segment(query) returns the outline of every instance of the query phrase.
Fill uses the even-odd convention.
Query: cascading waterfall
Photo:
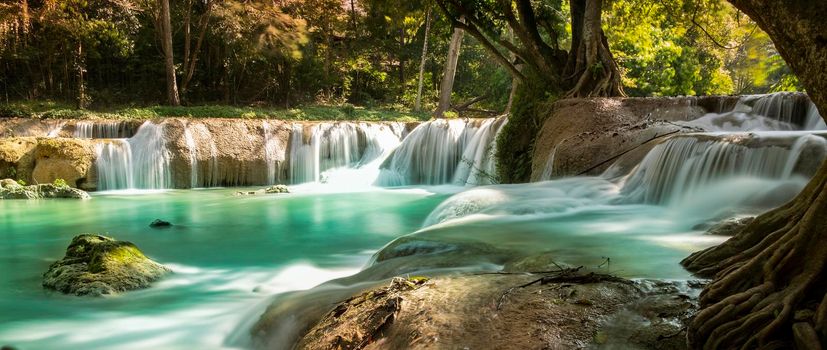
[[[407,136],[383,166],[377,184],[383,186],[402,186],[418,184],[447,184],[456,180],[460,185],[471,184],[477,181],[481,183],[491,182],[491,178],[482,174],[489,171],[493,173],[495,167],[492,157],[493,152],[492,145],[503,122],[499,123],[494,119],[482,121],[453,119],[454,120],[438,119],[420,124]],[[482,129],[483,135],[475,137]]]
[[[376,162],[382,160],[395,148],[399,145],[401,125],[397,123],[383,124],[354,123],[341,122],[337,123],[322,123],[311,126],[297,123],[293,125],[290,144],[290,175],[293,183],[322,182],[330,182],[334,169],[352,168],[365,170],[377,168]],[[359,182],[365,182],[364,178]]]
[[[622,191],[626,201],[659,204],[668,204],[682,201],[686,195],[690,195],[721,181],[734,178],[758,178],[782,181],[791,180],[794,176],[803,179],[813,174],[802,173],[797,166],[802,153],[821,155],[822,159],[827,149],[827,143],[823,137],[805,133],[785,133],[780,135],[772,133],[753,134],[688,134],[674,137],[652,149],[627,179]],[[811,161],[820,159],[807,159]]]
[[[262,126],[264,138],[264,156],[267,168],[267,183],[270,185],[276,184],[278,171],[277,164],[278,140],[274,129],[267,121],[263,121]]]
[[[96,165],[98,180],[98,190],[109,190],[130,188],[133,183],[132,153],[130,145],[128,141],[124,139],[114,139],[97,143],[96,148],[97,158]]]
[[[731,111],[722,113],[711,113],[687,124],[698,127],[708,131],[767,131],[790,130],[827,130],[827,126],[819,114],[817,108],[804,93],[795,93],[783,92],[763,95],[747,95],[740,98]]]
[[[191,181],[190,188],[196,188],[199,184],[198,179],[198,175],[199,171],[198,164],[197,145],[188,125],[184,124],[184,134],[183,134],[189,153]]]
[[[122,132],[123,127],[123,123],[119,121],[79,121],[75,123],[75,129],[73,135],[76,138],[85,138],[90,139],[105,138],[107,139],[122,138],[126,137],[125,132]]]
[[[164,123],[157,124],[147,121],[140,127],[135,135],[131,139],[105,141],[98,144],[96,165],[99,179],[98,186],[100,190],[123,189],[161,189],[170,188],[172,184],[170,166],[170,157],[164,136]]]
[[[496,139],[500,132],[507,122],[507,118],[501,118],[497,119],[491,119],[484,121],[478,130],[468,144],[463,153],[453,179],[453,183],[459,185],[486,185],[498,183],[496,175]]]

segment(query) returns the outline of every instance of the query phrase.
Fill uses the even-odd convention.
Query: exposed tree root
[[[700,304],[702,309],[689,326],[688,340],[691,347],[707,349],[739,348],[744,349],[769,349],[792,348],[794,343],[813,344],[813,330],[822,343],[827,339],[825,325],[827,278],[827,175],[826,162],[807,187],[790,203],[758,217],[733,238],[719,246],[695,253],[682,262],[688,269],[704,276],[715,275],[715,280],[701,293]],[[793,324],[804,323],[796,326],[797,332],[793,331]]]

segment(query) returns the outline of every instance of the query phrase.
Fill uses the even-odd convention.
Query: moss
[[[537,135],[549,113],[550,106],[558,97],[560,93],[559,88],[550,86],[548,82],[541,79],[530,79],[519,85],[516,93],[512,110],[508,122],[504,127],[497,140],[497,150],[496,157],[498,166],[497,173],[501,183],[520,183],[529,182],[535,141]],[[536,74],[525,74],[530,77],[540,77]]]
[[[106,271],[113,268],[122,268],[129,265],[139,263],[147,259],[145,255],[133,244],[128,242],[111,241],[113,242],[107,242],[97,245],[91,255],[89,266],[89,273],[98,273]]]

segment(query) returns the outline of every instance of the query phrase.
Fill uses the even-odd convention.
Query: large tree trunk
[[[572,89],[566,94],[570,97],[612,96],[623,96],[620,71],[609,49],[608,41],[602,29],[602,0],[570,0],[572,23],[572,48],[569,54],[569,60],[564,74]]]
[[[169,105],[178,106],[180,103],[176,79],[173,55],[172,36],[169,0],[158,0],[160,13],[159,20],[159,24],[162,47],[165,59],[166,79],[168,102]]]
[[[419,112],[421,109],[421,103],[424,84],[424,73],[425,65],[427,61],[428,45],[428,38],[430,30],[431,18],[431,10],[429,6],[426,13],[425,22],[424,38],[419,71],[417,92],[414,110]]]
[[[435,115],[438,119],[443,116],[445,111],[451,108],[451,97],[456,70],[461,48],[461,44],[464,32],[459,28],[454,28],[450,43],[442,80],[440,87],[439,102]]]
[[[718,246],[691,255],[682,262],[689,270],[708,276],[714,275],[715,279],[701,294],[701,309],[688,328],[688,340],[690,347],[708,349],[730,348],[753,349],[779,349],[783,348],[820,349],[827,343],[827,163],[825,163],[806,187],[795,199],[783,206],[760,216],[731,239]],[[827,21],[827,3],[818,1],[749,0],[729,0],[769,34],[782,56],[800,79],[823,117],[827,117]]]

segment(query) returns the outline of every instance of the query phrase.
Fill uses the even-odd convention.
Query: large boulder
[[[604,98],[564,99],[554,103],[535,141],[535,150],[533,155],[531,180],[535,181],[566,176],[601,174],[620,156],[625,156],[634,165],[660,140],[666,136],[681,132],[698,131],[675,122],[692,120],[711,112],[718,112],[737,101],[737,97],[708,96],[704,97],[650,98]]]
[[[43,276],[43,284],[44,288],[81,296],[99,296],[116,294],[121,292],[149,287],[151,283],[159,279],[169,272],[169,269],[148,258],[131,242],[118,241],[109,237],[93,234],[83,234],[75,237],[68,247],[64,258],[52,264]]]
[[[610,276],[597,274],[565,273],[532,275],[514,274],[450,275],[428,280],[420,277],[396,278],[379,286],[362,291],[329,306],[328,311],[309,326],[300,331],[296,339],[284,339],[283,327],[298,320],[293,313],[280,320],[267,319],[274,315],[266,313],[253,330],[254,340],[260,348],[328,349],[498,349],[503,348],[540,349],[607,348],[664,349],[685,349],[685,324],[697,308],[695,299],[700,287],[680,282],[652,281],[630,281]],[[308,302],[318,304],[327,302],[322,294],[308,298]]]
[[[34,168],[35,150],[37,146],[37,139],[32,137],[22,137],[18,138],[0,138],[0,177],[8,177],[27,181],[31,181],[31,174]]]
[[[93,178],[95,169],[94,162],[95,157],[94,144],[88,140],[64,138],[43,138],[38,140],[38,144],[35,153],[35,166],[32,173],[32,179],[37,183],[50,183],[58,179],[62,179],[71,186],[88,189],[96,189],[96,182]]]

